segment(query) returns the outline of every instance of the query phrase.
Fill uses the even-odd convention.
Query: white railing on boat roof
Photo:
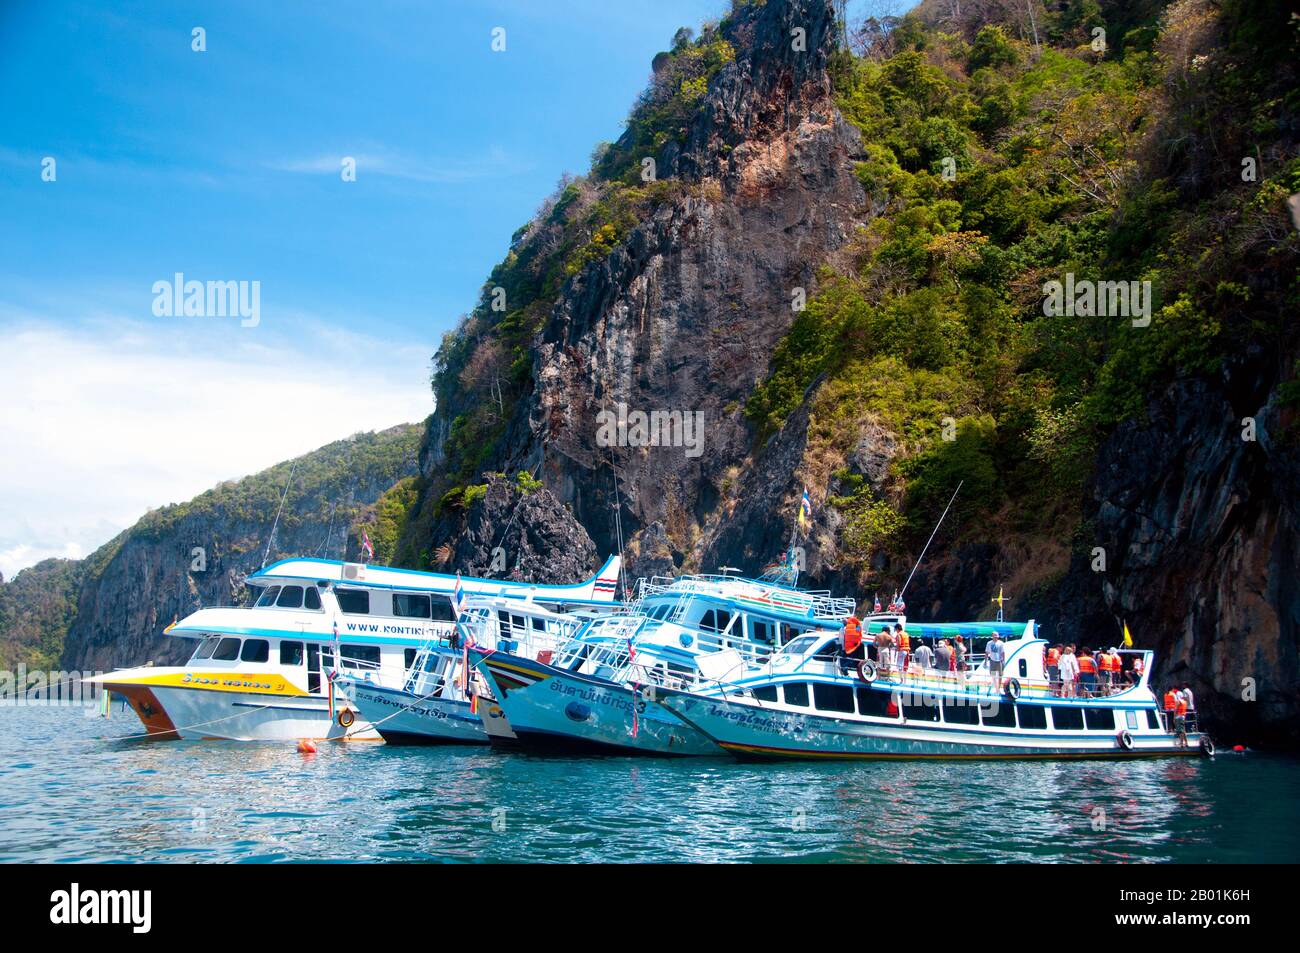
[[[639,604],[649,597],[662,594],[715,595],[752,608],[769,608],[798,615],[810,614],[815,619],[841,619],[853,613],[856,604],[854,599],[834,597],[829,590],[800,590],[735,576],[712,574],[689,574],[678,577],[659,576],[639,579],[637,583],[635,604]]]

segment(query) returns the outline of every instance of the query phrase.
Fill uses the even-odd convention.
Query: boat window
[[[530,622],[530,626],[533,631],[540,632],[546,632],[546,620],[539,617],[531,617]]]
[[[211,657],[219,641],[216,637],[208,637],[201,641],[194,654],[194,659],[207,659]]]
[[[305,608],[313,610],[320,610],[322,607],[319,591],[313,585],[305,588],[304,604]]]
[[[1008,702],[999,700],[980,706],[981,717],[984,725],[989,727],[1008,728],[1016,728],[1015,706]]]
[[[892,700],[891,692],[874,690],[863,685],[856,688],[858,708],[859,714],[873,717],[890,718],[896,717],[896,710],[893,714],[888,710]]]
[[[296,641],[281,641],[279,648],[280,665],[291,666],[296,666],[302,664],[303,658],[303,643]]]
[[[834,684],[814,683],[813,688],[815,707],[819,710],[835,712],[851,713],[855,711],[853,692],[852,686]]]
[[[1162,728],[1159,717],[1156,711],[1152,709],[1147,709],[1146,711],[1147,723],[1149,728],[1158,730]]]
[[[753,689],[752,692],[754,698],[760,701],[773,702],[777,702],[777,690],[776,686],[767,685],[769,686],[760,686]]]
[[[269,655],[269,642],[264,639],[249,639],[244,642],[240,657],[243,662],[264,663],[268,661]]]
[[[979,724],[979,705],[965,703],[961,700],[944,700],[942,707],[944,723],[958,725],[968,725],[973,726]]]
[[[1028,678],[1028,669],[1027,660],[1022,658],[1018,661],[1019,675],[1022,678]]]
[[[921,721],[938,722],[940,717],[940,707],[935,697],[921,698],[919,704],[906,704],[902,705],[904,717],[909,721]]]
[[[786,654],[793,655],[801,655],[816,642],[816,637],[812,636],[805,636],[792,640],[784,646],[783,650]]]
[[[408,648],[404,650],[404,668],[409,670],[413,665],[418,651],[412,648]]]
[[[1053,727],[1058,730],[1078,730],[1083,728],[1083,717],[1082,710],[1077,708],[1053,707]]]
[[[223,661],[232,661],[238,658],[241,641],[239,638],[226,637],[221,639],[212,656],[214,660]]]
[[[256,607],[265,607],[274,605],[276,599],[280,593],[281,587],[277,586],[271,586],[264,590],[256,602]]]
[[[341,611],[348,614],[369,614],[370,592],[365,590],[338,588],[335,591]]]
[[[345,669],[374,669],[379,667],[380,661],[380,650],[378,646],[370,646],[351,644],[342,644],[341,649],[341,667]]]
[[[783,686],[783,695],[785,703],[791,705],[801,707],[808,707],[809,701],[808,685],[804,683],[788,684]]]
[[[284,608],[301,608],[303,601],[303,587],[299,586],[285,586],[282,590],[280,595],[276,601],[276,606]]]
[[[431,617],[431,597],[426,594],[394,593],[392,597],[393,615],[397,617],[427,619]]]
[[[1019,718],[1019,725],[1021,729],[1045,730],[1047,726],[1046,719],[1046,710],[1043,706],[1035,705],[1017,705]]]
[[[1095,708],[1084,709],[1087,730],[1095,730],[1114,731],[1116,727],[1113,709]]]
[[[717,625],[715,611],[711,609],[705,612],[701,618],[699,625],[701,629],[707,629],[713,631],[717,631],[718,627]]]
[[[730,612],[723,610],[717,610],[717,631],[725,631],[730,623],[732,617]]]
[[[752,637],[754,641],[764,643],[772,643],[774,636],[774,624],[756,619],[751,621]]]

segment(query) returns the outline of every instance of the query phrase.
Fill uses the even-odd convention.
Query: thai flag
[[[363,527],[362,534],[362,545],[363,549],[366,554],[367,559],[373,559],[374,555],[374,550],[371,542],[365,529]]]
[[[464,608],[465,594],[462,585],[460,573],[457,573],[456,582],[453,593],[452,607],[455,614],[458,618]]]
[[[882,613],[882,605],[877,592],[874,597],[874,604],[873,613]]]

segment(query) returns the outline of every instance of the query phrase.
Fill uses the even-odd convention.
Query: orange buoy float
[[[297,751],[304,754],[315,754],[317,751],[317,746],[315,742],[309,739],[303,739],[298,742]]]

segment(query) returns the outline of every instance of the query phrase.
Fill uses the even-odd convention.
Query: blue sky
[[[8,464],[0,470],[0,570],[6,577],[48,555],[83,557],[152,507],[186,500],[223,479],[237,478],[352,433],[421,419],[432,411],[428,362],[441,337],[475,301],[486,275],[564,172],[584,173],[594,145],[617,137],[656,52],[667,47],[675,28],[720,16],[728,0],[377,0],[373,2],[100,2],[0,0],[0,440]],[[156,316],[153,286],[179,273],[188,280],[260,283],[257,326],[230,317]],[[356,182],[340,176],[345,156],[356,162]],[[505,51],[492,51],[493,29],[505,29]],[[195,27],[203,27],[206,51],[192,50]]]
[[[84,556],[152,507],[189,498],[220,480],[247,474],[350,433],[420,419],[433,409],[427,383],[429,359],[441,336],[474,302],[486,274],[564,172],[584,173],[594,144],[618,136],[629,108],[675,28],[719,15],[726,0],[574,0],[561,5],[537,2],[211,3],[83,3],[50,1],[0,3],[0,386],[5,406],[0,433],[8,464],[0,471],[0,570],[6,577],[48,555]],[[179,272],[187,279],[260,282],[260,323],[244,328],[236,317],[155,317],[153,285]],[[356,159],[356,182],[341,180],[342,157]],[[194,26],[206,30],[206,52],[191,50]],[[493,28],[505,28],[505,52],[491,50]],[[54,182],[41,181],[46,156],[54,158]]]

